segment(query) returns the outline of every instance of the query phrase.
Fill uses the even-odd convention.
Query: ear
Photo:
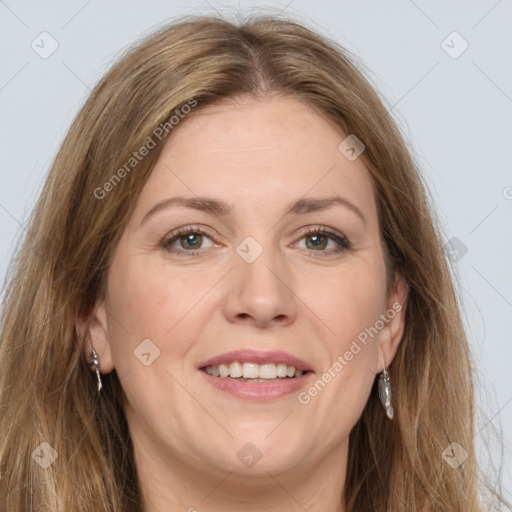
[[[383,363],[387,369],[391,364],[397,351],[403,335],[405,326],[405,318],[406,304],[409,290],[409,286],[406,281],[401,272],[397,271],[395,275],[393,287],[386,302],[386,311],[381,317],[385,323],[378,339],[378,359],[376,362],[377,367],[375,373],[380,373],[383,369]]]
[[[80,338],[79,339],[84,341],[83,347],[84,353],[87,363],[91,360],[90,353],[93,348],[99,356],[100,366],[100,373],[105,374],[110,373],[114,368],[111,355],[111,349],[108,337],[108,329],[107,310],[103,300],[98,303],[92,316],[88,318],[77,321],[76,327]]]

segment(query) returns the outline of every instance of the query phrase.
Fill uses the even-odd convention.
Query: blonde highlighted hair
[[[94,378],[83,356],[85,340],[78,333],[77,322],[91,315],[94,305],[104,293],[111,257],[139,195],[160,153],[161,141],[106,194],[97,193],[150,137],[193,97],[197,110],[225,99],[248,95],[264,100],[271,95],[297,96],[366,144],[362,157],[373,178],[381,233],[385,244],[389,276],[401,271],[409,286],[405,333],[391,368],[395,419],[391,423],[382,412],[375,389],[351,434],[344,496],[345,512],[481,511],[478,495],[478,471],[473,442],[473,392],[470,356],[454,286],[442,248],[442,239],[422,179],[397,126],[370,84],[346,50],[292,20],[262,15],[237,24],[215,17],[183,18],[151,35],[123,56],[97,85],[75,119],[55,159],[29,222],[27,233],[12,266],[3,301],[0,346],[0,510],[5,511],[102,512],[143,510],[132,447],[123,407],[124,394],[116,371],[102,376],[104,388],[97,399]],[[466,461],[455,469],[443,460],[442,453],[454,441],[468,453]],[[46,468],[36,463],[37,450],[47,450],[46,442],[59,457]]]

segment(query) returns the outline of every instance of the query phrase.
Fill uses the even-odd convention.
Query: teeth
[[[255,363],[249,363],[245,362],[244,364],[243,362],[243,377],[246,378],[259,378],[260,376],[259,365]]]
[[[229,376],[233,378],[243,377],[243,368],[242,364],[237,362],[234,362],[230,364],[229,369]]]
[[[228,377],[230,373],[230,369],[227,365],[223,364],[221,364],[218,366],[219,372],[219,376],[223,378]]]
[[[260,365],[259,370],[259,378],[268,379],[273,379],[277,378],[277,368],[275,364],[273,363],[267,363],[269,364],[264,364]]]
[[[278,378],[284,378],[301,377],[305,372],[301,370],[296,370],[295,366],[290,366],[280,363],[266,363],[260,365],[256,363],[246,362],[242,363],[238,362],[233,362],[229,364],[222,363],[214,366],[207,366],[205,370],[207,374],[217,377],[225,378],[229,377],[243,381],[251,380],[249,381],[261,382]]]
[[[278,377],[282,378],[287,377],[287,365],[281,363],[277,365],[277,377]]]

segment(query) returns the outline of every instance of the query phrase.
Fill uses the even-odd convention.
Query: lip
[[[271,363],[278,363],[285,364],[289,366],[293,366],[298,370],[313,372],[311,366],[301,359],[285,352],[279,351],[269,351],[265,352],[247,349],[242,349],[229,352],[219,355],[200,363],[197,368],[202,369],[208,366],[217,366],[222,363],[227,364],[235,361],[240,363],[249,362],[260,364]]]
[[[248,382],[238,381],[229,377],[223,378],[210,375],[204,371],[200,370],[206,380],[217,389],[224,392],[229,393],[240,398],[256,401],[265,401],[279,398],[298,391],[307,384],[314,372],[310,372],[306,373],[300,377],[278,379],[274,381],[264,382]]]
[[[257,401],[265,401],[279,398],[298,391],[309,381],[314,372],[309,364],[297,357],[282,351],[269,351],[265,352],[248,349],[241,349],[219,355],[200,363],[198,368],[206,380],[218,390],[231,394],[240,398]],[[306,372],[300,377],[278,379],[267,382],[243,382],[229,377],[223,378],[210,375],[203,370],[208,366],[217,366],[222,363],[227,364],[236,361],[241,363],[248,362],[260,364],[270,363],[285,364]]]

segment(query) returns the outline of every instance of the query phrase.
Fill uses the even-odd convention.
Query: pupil
[[[199,246],[200,244],[200,234],[199,236],[196,234],[188,234],[190,235],[185,235],[185,244],[187,245],[196,246],[199,240]],[[194,241],[195,239],[195,243]]]
[[[310,235],[310,240],[312,240],[312,244],[314,248],[325,248],[326,237],[322,235],[314,234],[316,235]]]

